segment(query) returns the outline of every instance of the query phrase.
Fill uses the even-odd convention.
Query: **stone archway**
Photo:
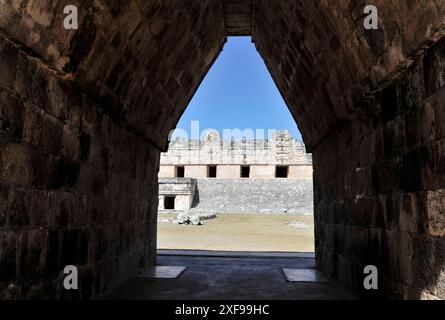
[[[361,293],[363,267],[370,263],[380,269],[382,295],[400,298],[444,297],[443,275],[444,237],[444,122],[445,44],[443,40],[445,4],[440,1],[377,1],[380,29],[365,31],[361,23],[364,1],[200,1],[69,1],[79,8],[79,30],[64,31],[63,24],[65,1],[19,1],[0,3],[0,144],[1,148],[0,193],[0,296],[8,298],[20,297],[65,298],[65,292],[59,289],[61,271],[66,264],[76,264],[81,274],[81,297],[91,299],[155,260],[155,235],[157,179],[160,152],[166,149],[168,133],[175,125],[205,74],[222,49],[227,35],[251,35],[301,130],[306,144],[314,156],[314,171],[317,263],[324,273]]]

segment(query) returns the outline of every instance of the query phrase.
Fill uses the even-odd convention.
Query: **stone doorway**
[[[159,200],[174,194],[188,194],[191,200],[183,210],[170,210],[160,203],[158,213],[158,231],[157,242],[158,250],[185,250],[249,252],[314,252],[314,230],[312,174],[312,157],[306,151],[296,124],[250,37],[229,37],[223,52],[215,62],[195,94],[170,137],[168,151],[161,154],[159,176]],[[197,136],[191,135],[204,125],[206,129]],[[178,177],[179,167],[187,178]],[[221,96],[220,87],[226,88],[226,92]],[[194,184],[187,184],[188,179],[193,179]],[[237,126],[242,129],[231,128]]]
[[[327,277],[338,281],[364,296],[361,276],[366,265],[374,265],[380,270],[381,288],[375,295],[403,299],[444,298],[444,126],[444,24],[445,8],[442,1],[379,1],[379,29],[363,28],[363,1],[303,1],[233,0],[188,2],[99,0],[82,2],[79,12],[79,30],[63,29],[63,7],[56,1],[0,1],[0,36],[0,229],[1,267],[0,298],[67,298],[58,281],[66,265],[77,265],[84,277],[83,289],[76,293],[78,298],[88,299],[100,296],[113,285],[154,264],[156,259],[157,181],[160,153],[167,150],[168,137],[206,73],[221,51],[228,36],[250,35],[301,130],[307,150],[313,154],[316,251],[316,265]]]
[[[167,210],[175,210],[175,201],[176,197],[174,196],[166,196],[164,199],[164,208]]]

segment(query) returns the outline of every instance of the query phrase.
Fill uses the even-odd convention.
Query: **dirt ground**
[[[293,215],[288,216],[268,215],[234,215],[220,215],[215,219],[204,221],[202,226],[181,225],[165,222],[158,222],[158,249],[216,250],[221,251],[277,252],[314,252],[314,229],[313,216]],[[160,220],[173,217],[170,215],[160,215]],[[289,226],[290,222],[298,227]]]

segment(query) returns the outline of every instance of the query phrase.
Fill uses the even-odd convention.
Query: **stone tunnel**
[[[2,0],[0,4],[0,299],[38,298],[43,299],[97,298],[119,283],[156,261],[157,181],[160,153],[167,150],[169,132],[173,129],[209,69],[223,48],[228,36],[251,36],[301,131],[308,150],[313,154],[316,255],[317,265],[327,277],[341,283],[363,298],[421,299],[445,298],[445,0],[384,1],[340,0],[204,0],[130,0]],[[73,293],[62,290],[61,281],[66,264],[79,267],[80,289]],[[374,264],[379,270],[379,291],[369,292],[363,290],[363,268]],[[365,30],[363,7],[373,2],[379,10],[379,29]],[[65,5],[75,5],[78,9],[80,27],[76,30],[66,30],[63,25]]]

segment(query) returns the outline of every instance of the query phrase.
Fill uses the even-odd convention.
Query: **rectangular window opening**
[[[176,167],[176,177],[179,178],[184,178],[185,176],[185,168],[183,166],[180,166]]]
[[[276,178],[288,178],[288,174],[289,168],[288,166],[276,166]]]
[[[241,178],[250,178],[250,166],[241,166]]]
[[[166,196],[164,199],[164,209],[169,210],[174,210],[175,208],[175,196]]]
[[[217,166],[208,166],[208,170],[207,174],[208,178],[216,178],[217,176]]]

